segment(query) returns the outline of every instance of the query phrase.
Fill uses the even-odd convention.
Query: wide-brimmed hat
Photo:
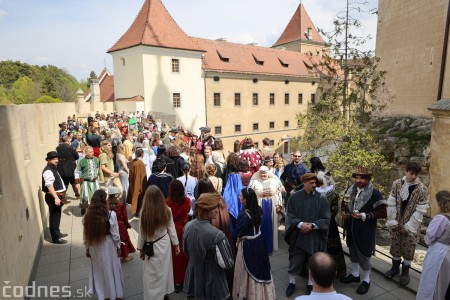
[[[303,175],[302,174],[301,179],[300,177],[301,182],[305,183],[311,181],[311,180],[315,180],[317,186],[321,186],[323,184],[318,178],[316,173],[307,173]]]
[[[60,156],[58,155],[57,151],[51,151],[47,153],[47,157],[44,159],[47,160],[52,159]]]
[[[357,166],[354,170],[352,176],[354,179],[356,176],[371,177],[372,174],[367,167]]]
[[[178,128],[174,127],[170,129],[172,130],[168,131],[171,132],[178,133],[179,129],[178,131]]]

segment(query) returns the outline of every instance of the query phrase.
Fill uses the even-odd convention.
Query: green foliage
[[[15,104],[24,104],[33,103],[40,95],[39,84],[35,83],[32,79],[26,76],[23,76],[16,80],[13,85],[10,93],[11,97]]]
[[[0,105],[9,105],[14,103],[9,99],[9,98],[4,87],[0,85]]]
[[[31,103],[41,96],[46,95],[61,99],[65,102],[72,102],[76,101],[76,91],[81,87],[85,92],[86,88],[85,83],[80,83],[65,70],[59,68],[51,65],[43,66],[31,65],[17,61],[0,61],[0,85],[5,89],[7,97],[11,99],[16,104]],[[15,88],[14,84],[22,77],[26,77],[31,79],[32,84],[26,80],[21,79]]]
[[[309,53],[310,61],[306,64],[311,73],[315,75],[319,74],[321,78],[319,88],[320,99],[315,105],[309,104],[306,113],[297,114],[299,127],[305,131],[302,141],[302,149],[307,150],[310,156],[324,157],[328,160],[327,166],[336,182],[340,192],[352,182],[351,174],[355,166],[361,166],[368,167],[373,173],[373,179],[378,188],[382,190],[386,185],[388,165],[379,145],[373,134],[366,129],[371,117],[381,110],[384,105],[382,100],[378,98],[380,87],[382,89],[385,72],[378,70],[379,59],[373,56],[372,51],[362,51],[360,46],[366,43],[368,37],[359,37],[353,32],[361,26],[360,22],[350,15],[349,19],[338,16],[334,21],[334,32],[321,32],[328,42],[329,51],[325,50],[321,53]],[[350,5],[350,11],[364,11],[357,6],[361,3],[353,1]],[[347,26],[347,40],[345,34]],[[319,54],[321,59],[316,58]]]
[[[41,96],[41,97],[37,99],[34,103],[38,104],[39,103],[62,103],[64,102],[60,99],[51,97],[52,96]]]

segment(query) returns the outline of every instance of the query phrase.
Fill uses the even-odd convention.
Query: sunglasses
[[[301,159],[302,155],[294,155],[294,157],[300,157]]]

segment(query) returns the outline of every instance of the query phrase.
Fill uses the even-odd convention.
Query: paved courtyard
[[[70,286],[72,297],[67,299],[96,299],[96,297],[86,297],[84,293],[87,289],[90,265],[90,260],[85,257],[85,250],[82,243],[82,233],[81,214],[78,205],[79,201],[69,198],[73,202],[64,206],[61,224],[61,232],[70,234],[67,238],[68,243],[64,245],[56,245],[49,243],[48,232],[41,251],[38,266],[34,278],[36,286],[51,285]],[[338,281],[334,281],[336,290],[354,299],[377,299],[381,300],[400,299],[415,299],[415,293],[418,286],[420,274],[414,271],[411,272],[411,283],[405,288],[399,286],[398,282],[385,280],[382,274],[390,268],[388,260],[380,255],[372,258],[373,268],[371,275],[371,286],[369,292],[363,296],[356,294],[357,284],[342,284]],[[296,291],[292,297],[287,298],[285,292],[289,279],[287,272],[288,261],[287,246],[283,239],[280,231],[279,238],[280,250],[274,252],[270,258],[273,277],[276,290],[277,299],[292,299],[305,293],[306,278],[298,278]],[[125,290],[124,299],[143,299],[142,268],[142,262],[135,252],[134,260],[122,265],[125,281]],[[131,219],[132,229],[128,231],[135,246],[137,241],[138,219]],[[169,299],[186,299],[186,295],[182,292],[178,294],[172,293]],[[350,272],[350,262],[348,256],[346,257],[348,272]],[[42,296],[35,299],[46,299]]]

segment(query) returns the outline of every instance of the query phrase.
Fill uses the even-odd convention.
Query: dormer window
[[[287,68],[289,67],[289,64],[283,61],[282,59],[278,58],[280,63],[282,66],[282,67]]]
[[[229,57],[228,57],[223,53],[222,53],[217,50],[218,51],[216,51],[221,61],[224,62],[228,63],[229,61]]]
[[[252,55],[256,63],[257,64],[261,66],[265,65],[264,64],[264,61],[259,59],[253,54]]]

